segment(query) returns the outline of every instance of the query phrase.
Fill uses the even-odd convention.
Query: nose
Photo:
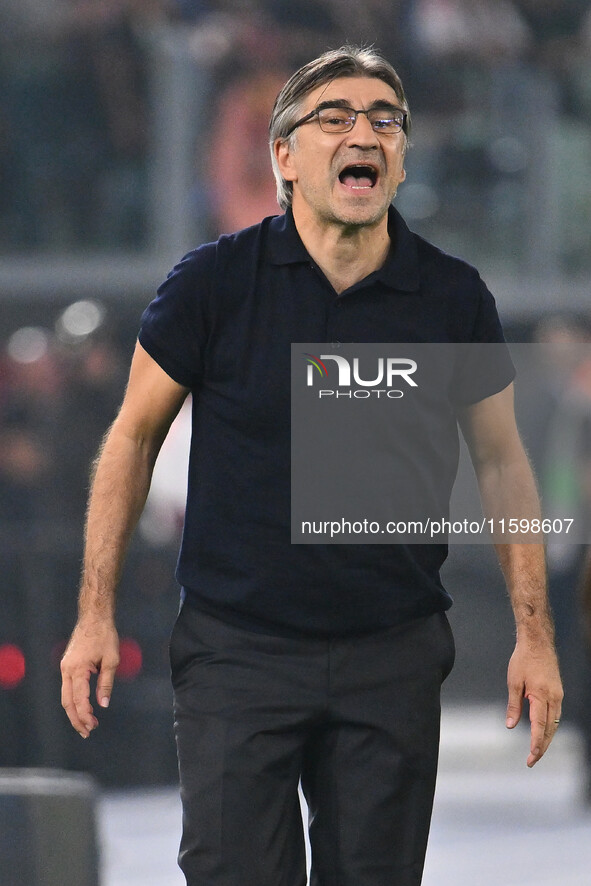
[[[379,140],[375,131],[370,122],[366,111],[361,110],[356,112],[356,119],[353,127],[348,134],[348,144],[366,147],[371,147],[379,145]]]

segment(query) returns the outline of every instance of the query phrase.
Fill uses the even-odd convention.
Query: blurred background
[[[169,785],[176,779],[167,655],[168,636],[179,602],[173,575],[182,517],[188,415],[182,411],[158,465],[149,504],[130,551],[120,593],[121,666],[113,703],[90,742],[82,742],[67,724],[59,703],[59,660],[73,626],[90,464],[120,401],[141,313],[173,263],[196,244],[278,213],[267,145],[267,122],[275,94],[297,66],[344,41],[375,43],[398,70],[405,85],[414,121],[413,143],[397,205],[412,229],[477,266],[496,297],[509,340],[565,345],[545,405],[523,430],[545,494],[586,510],[591,502],[591,372],[575,346],[591,341],[591,2],[585,0],[289,0],[4,0],[0,8],[0,707],[0,767],[43,766],[91,772],[104,787]],[[457,667],[446,685],[446,705],[469,712],[472,705],[505,705],[505,664],[512,647],[512,621],[503,585],[489,548],[453,548],[445,577],[456,602],[451,614],[458,645]],[[583,547],[556,545],[550,552],[551,590],[568,693],[564,716],[588,749],[590,684],[580,587]]]

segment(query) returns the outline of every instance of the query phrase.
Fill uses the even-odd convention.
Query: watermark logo
[[[318,397],[343,397],[361,399],[384,396],[394,400],[404,396],[404,391],[393,386],[402,382],[411,387],[418,387],[417,383],[412,377],[418,368],[415,360],[404,357],[378,357],[371,367],[364,365],[362,374],[359,356],[349,359],[341,355],[329,354],[316,355],[304,352],[307,366],[307,387],[314,387],[319,375],[321,382],[329,378],[329,364],[331,371],[330,376],[334,377],[336,363],[336,388],[322,388],[318,390]],[[352,384],[359,385],[354,390]]]
[[[304,353],[304,355],[307,359],[307,385],[312,387],[313,383],[314,369],[320,374],[321,378],[327,377],[328,373],[326,366],[321,358],[309,353]]]

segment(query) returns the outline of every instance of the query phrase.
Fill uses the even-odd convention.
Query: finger
[[[547,746],[546,737],[546,727],[548,716],[548,706],[546,702],[540,700],[533,696],[529,696],[531,733],[530,752],[526,763],[530,769],[542,756]]]
[[[545,754],[553,739],[559,726],[561,715],[561,704],[556,704],[546,703],[546,717],[542,742],[540,748],[535,760],[530,764],[532,765]],[[539,709],[543,711],[543,702],[539,701]],[[532,735],[532,744],[533,742],[533,733]]]
[[[97,682],[96,691],[97,702],[101,707],[106,708],[109,706],[110,700],[112,694],[117,664],[111,665],[102,664]]]
[[[98,721],[93,714],[93,709],[90,703],[90,672],[83,674],[79,673],[72,676],[73,702],[79,719],[82,723],[89,734],[98,725]]]
[[[71,677],[65,673],[62,678],[61,704],[65,711],[72,726],[83,738],[87,738],[89,733],[84,724],[79,717],[73,698],[73,690]]]
[[[558,724],[554,722],[555,718],[551,715],[550,706],[548,703],[547,708],[546,722],[544,732],[544,737],[542,745],[542,750],[541,757],[546,752],[556,732]]]
[[[548,716],[545,733],[546,741],[544,752],[548,748],[554,737],[558,729],[561,717],[561,706],[549,704],[548,707]]]
[[[523,688],[522,684],[510,684],[508,688],[509,693],[508,698],[508,703],[506,713],[506,724],[507,728],[514,728],[521,718],[523,705]]]

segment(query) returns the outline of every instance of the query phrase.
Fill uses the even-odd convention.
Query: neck
[[[337,293],[342,292],[380,268],[385,262],[391,243],[388,232],[387,215],[371,225],[347,225],[340,223],[324,222],[294,204],[293,211],[296,228],[309,255],[322,271]]]

